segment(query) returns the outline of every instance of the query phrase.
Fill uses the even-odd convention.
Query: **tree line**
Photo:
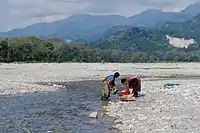
[[[59,40],[53,39],[42,39],[35,37],[25,37],[23,38],[11,38],[13,39],[4,38],[0,40],[0,62],[86,62],[90,63],[99,62],[117,62],[126,63],[149,62],[161,62],[165,61],[170,62],[183,62],[200,61],[200,51],[189,51],[185,49],[177,48],[172,48],[166,51],[162,50],[141,52],[139,51],[137,52],[120,50],[109,48],[97,48],[99,47],[94,48],[86,46],[82,44],[68,44]]]

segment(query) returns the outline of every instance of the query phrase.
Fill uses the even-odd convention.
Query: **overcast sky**
[[[195,2],[200,2],[200,0],[0,0],[0,16],[1,18],[0,31],[6,31],[11,29],[16,28],[24,27],[28,25],[40,22],[51,22],[55,20],[66,18],[72,15],[77,14],[84,14],[88,13],[93,14],[117,14],[127,16],[132,16],[141,12],[147,9],[161,9],[164,11],[178,11]]]

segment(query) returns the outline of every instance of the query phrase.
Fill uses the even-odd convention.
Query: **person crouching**
[[[112,90],[115,86],[115,80],[121,75],[117,72],[115,73],[113,74],[115,75],[110,75],[106,77],[103,81],[102,94],[101,100],[109,100],[110,96],[111,89]]]
[[[123,96],[123,93],[125,94],[124,95],[133,94],[134,97],[138,97],[140,95],[137,93],[141,91],[141,81],[139,77],[137,76],[132,76],[130,77],[121,79],[121,83],[124,85],[125,85],[124,91],[122,94]],[[119,93],[120,95],[120,92]]]

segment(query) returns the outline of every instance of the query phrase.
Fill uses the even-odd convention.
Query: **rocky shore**
[[[200,116],[200,92],[199,88],[200,88],[199,80],[186,80],[170,80],[166,82],[180,83],[181,85],[172,89],[159,89],[165,81],[143,82],[145,89],[144,91],[147,96],[138,98],[135,102],[119,102],[115,103],[111,102],[107,108],[109,116],[116,117],[115,125],[114,127],[119,129],[123,133],[135,133],[133,132],[142,133],[170,133],[168,132],[178,133],[189,132],[198,133],[200,129],[200,122],[199,124]]]

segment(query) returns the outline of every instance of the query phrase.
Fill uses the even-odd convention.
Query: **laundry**
[[[168,83],[167,83],[163,85],[163,88],[166,89],[174,88],[180,85],[181,84]]]

